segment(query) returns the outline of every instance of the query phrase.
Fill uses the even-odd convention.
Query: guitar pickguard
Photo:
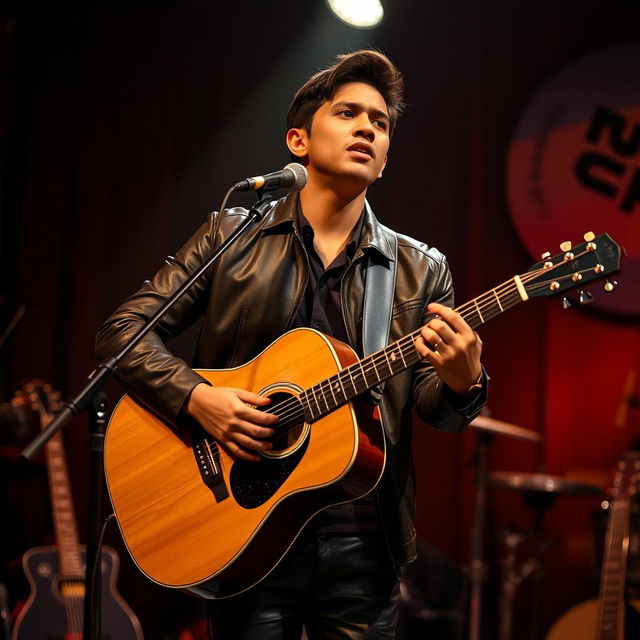
[[[310,440],[310,433],[307,432],[305,439],[293,452],[286,456],[275,458],[264,457],[258,462],[239,460],[235,460],[232,466],[229,477],[231,492],[238,505],[246,509],[257,508],[271,498],[287,479],[295,469],[304,456]]]

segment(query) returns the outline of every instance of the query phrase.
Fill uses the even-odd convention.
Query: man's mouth
[[[372,148],[368,145],[364,143],[356,143],[348,147],[347,151],[354,151],[372,158],[375,157]]]

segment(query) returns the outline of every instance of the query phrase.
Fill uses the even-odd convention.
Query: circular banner
[[[527,109],[510,144],[506,171],[508,204],[514,224],[522,241],[534,258],[539,261],[541,252],[560,253],[559,242],[570,240],[575,245],[582,242],[584,232],[609,233],[627,252],[620,276],[613,276],[620,283],[612,293],[597,293],[592,304],[606,310],[624,314],[640,314],[640,81],[640,43],[632,43],[597,52],[583,58],[558,72],[536,95]]]

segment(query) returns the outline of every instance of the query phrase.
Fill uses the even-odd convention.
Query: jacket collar
[[[381,225],[376,218],[367,201],[365,200],[364,220],[359,245],[354,258],[370,250],[376,251],[390,261],[396,259]],[[293,193],[275,202],[265,215],[262,230],[273,229],[282,225],[295,226],[295,214],[298,201],[298,193]]]

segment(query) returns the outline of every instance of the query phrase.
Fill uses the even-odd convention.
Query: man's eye
[[[343,115],[347,117],[351,117],[353,116],[353,112],[350,110],[348,109],[344,109],[339,112],[340,115]]]
[[[388,129],[387,128],[387,122],[384,120],[376,120],[375,123],[378,127],[384,130]]]

